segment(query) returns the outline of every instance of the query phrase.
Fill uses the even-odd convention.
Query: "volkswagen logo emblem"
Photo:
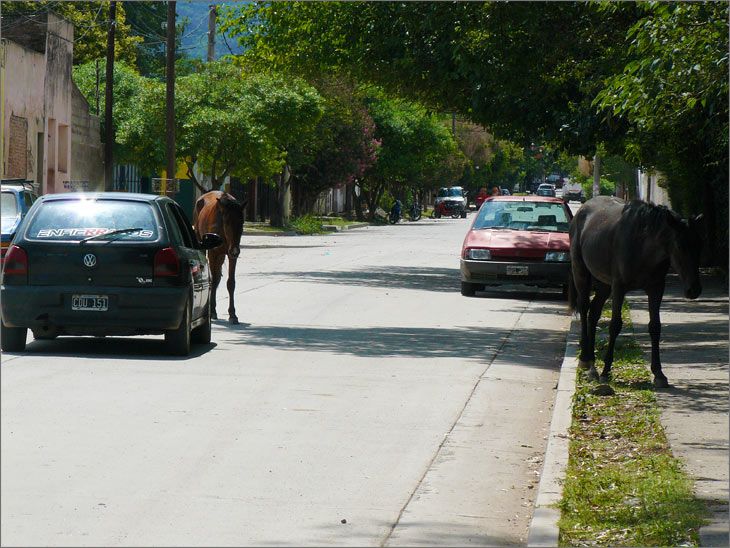
[[[97,260],[95,255],[90,253],[85,255],[84,254],[83,261],[84,265],[89,268],[92,268],[96,266]]]

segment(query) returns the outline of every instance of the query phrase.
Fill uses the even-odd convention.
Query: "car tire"
[[[209,297],[206,309],[205,322],[193,330],[191,334],[191,340],[195,343],[206,344],[210,343],[212,336],[211,308],[210,297]]]
[[[462,211],[461,214],[461,218],[465,218],[467,217],[467,213],[466,211]]]
[[[4,323],[0,321],[0,347],[3,351],[16,352],[20,352],[25,351],[27,335],[27,328],[8,327]]]
[[[475,292],[479,287],[479,285],[468,282],[461,282],[461,296],[471,297],[475,296]]]
[[[165,343],[168,351],[171,355],[180,356],[185,356],[189,355],[191,347],[191,322],[190,301],[185,304],[183,316],[179,326],[175,329],[165,331]]]

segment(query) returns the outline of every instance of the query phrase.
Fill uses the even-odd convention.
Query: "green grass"
[[[322,227],[323,223],[319,218],[312,215],[305,215],[291,219],[290,224],[288,228],[300,234],[305,235],[320,234],[325,232]]]
[[[597,396],[590,393],[597,384],[588,380],[586,372],[578,370],[573,406],[573,420],[570,432],[569,457],[561,504],[560,546],[697,546],[698,532],[707,514],[706,506],[693,496],[691,480],[679,460],[673,457],[660,421],[660,410],[653,388],[651,374],[642,350],[633,335],[627,306],[622,313],[624,327],[616,345],[611,384],[615,391],[613,396]],[[607,342],[608,310],[599,323],[597,356],[602,356]],[[597,359],[596,366],[599,372],[604,364]]]

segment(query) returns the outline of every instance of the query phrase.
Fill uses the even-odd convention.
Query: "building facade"
[[[71,23],[51,12],[3,17],[2,40],[3,75],[0,79],[0,94],[2,98],[2,160],[0,174],[1,178],[20,178],[32,181],[36,191],[43,194],[103,188],[103,160],[98,118],[90,114],[87,103],[73,82],[72,75],[74,27]]]

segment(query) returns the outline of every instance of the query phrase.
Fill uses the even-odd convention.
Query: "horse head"
[[[696,299],[701,293],[701,287],[699,270],[702,245],[701,229],[702,221],[702,215],[698,215],[685,220],[672,212],[669,212],[668,223],[672,230],[673,234],[670,245],[669,253],[671,265],[679,275],[684,287],[685,298]]]
[[[228,246],[226,253],[232,259],[236,259],[240,254],[240,242],[243,230],[245,202],[241,203],[230,195],[224,194],[217,199],[222,213],[222,220],[224,236]]]

